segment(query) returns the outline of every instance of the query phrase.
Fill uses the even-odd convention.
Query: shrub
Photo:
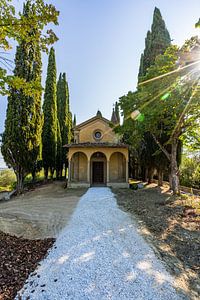
[[[182,162],[180,168],[180,181],[181,185],[182,185],[199,189],[200,187],[200,157],[198,156],[189,157],[183,156]]]
[[[12,188],[16,181],[16,178],[13,170],[9,169],[4,170],[0,171],[0,191],[8,190],[12,190]]]

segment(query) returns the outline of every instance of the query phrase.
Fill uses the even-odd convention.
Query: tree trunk
[[[32,171],[32,182],[35,183],[36,177],[36,172],[34,171]]]
[[[148,184],[151,184],[153,181],[154,172],[154,168],[149,168],[148,175]]]
[[[56,169],[56,178],[58,181],[61,177],[61,170],[60,169]]]
[[[171,191],[172,189],[172,179],[171,172],[170,170],[169,177],[169,184]]]
[[[160,168],[158,171],[158,186],[163,186],[163,172]]]
[[[63,175],[62,176],[63,172],[63,166],[61,164],[60,173],[60,179],[62,179]]]
[[[148,172],[149,172],[148,168],[145,168],[144,182],[147,182],[148,180]]]
[[[53,180],[54,173],[55,169],[52,167],[50,167],[50,171],[51,179]]]
[[[172,141],[171,159],[171,187],[174,195],[178,195],[180,194],[179,177],[179,170],[177,162],[177,152],[178,140],[174,139]]]
[[[49,180],[48,179],[48,168],[44,168],[44,171],[45,181]]]
[[[67,173],[68,163],[67,161],[64,165],[64,179],[68,178],[67,177]]]
[[[22,170],[20,166],[19,169],[15,171],[16,176],[17,180],[17,184],[16,189],[18,194],[21,194],[23,192],[24,188],[24,178],[25,178],[23,170]]]

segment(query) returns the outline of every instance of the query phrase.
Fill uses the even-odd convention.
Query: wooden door
[[[92,183],[95,184],[103,184],[104,182],[104,162],[93,162],[92,169]]]

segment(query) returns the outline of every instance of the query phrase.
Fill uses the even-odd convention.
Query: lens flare
[[[170,93],[171,92],[168,92],[164,94],[161,98],[161,100],[166,100],[168,97],[169,99]]]
[[[154,81],[162,78],[173,74],[179,72],[192,66],[196,65],[200,63],[200,60],[193,62],[182,67],[180,67],[174,70],[164,74],[158,76],[147,80],[139,83],[138,86],[140,86],[150,82],[153,82]]]
[[[130,115],[133,120],[136,120],[139,116],[141,114],[139,110],[135,110],[130,114],[132,115]]]
[[[144,121],[145,117],[143,113],[141,113],[136,119],[137,121],[142,122]]]
[[[138,110],[136,110],[131,113],[131,118],[136,121],[143,122],[145,117],[143,113],[142,113]]]

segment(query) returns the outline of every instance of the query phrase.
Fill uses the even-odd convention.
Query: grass
[[[16,177],[14,171],[11,169],[6,169],[1,171],[0,172],[0,192],[8,192],[13,190],[16,186]],[[43,168],[41,171],[36,174],[35,182],[40,182],[44,180],[44,178],[45,180]],[[25,186],[28,185],[30,185],[32,182],[32,175],[30,174],[29,173],[26,177],[24,182]],[[56,179],[56,175],[54,172],[54,179]],[[63,171],[63,177],[64,175],[64,169]],[[50,177],[50,172],[49,174],[49,179]]]

